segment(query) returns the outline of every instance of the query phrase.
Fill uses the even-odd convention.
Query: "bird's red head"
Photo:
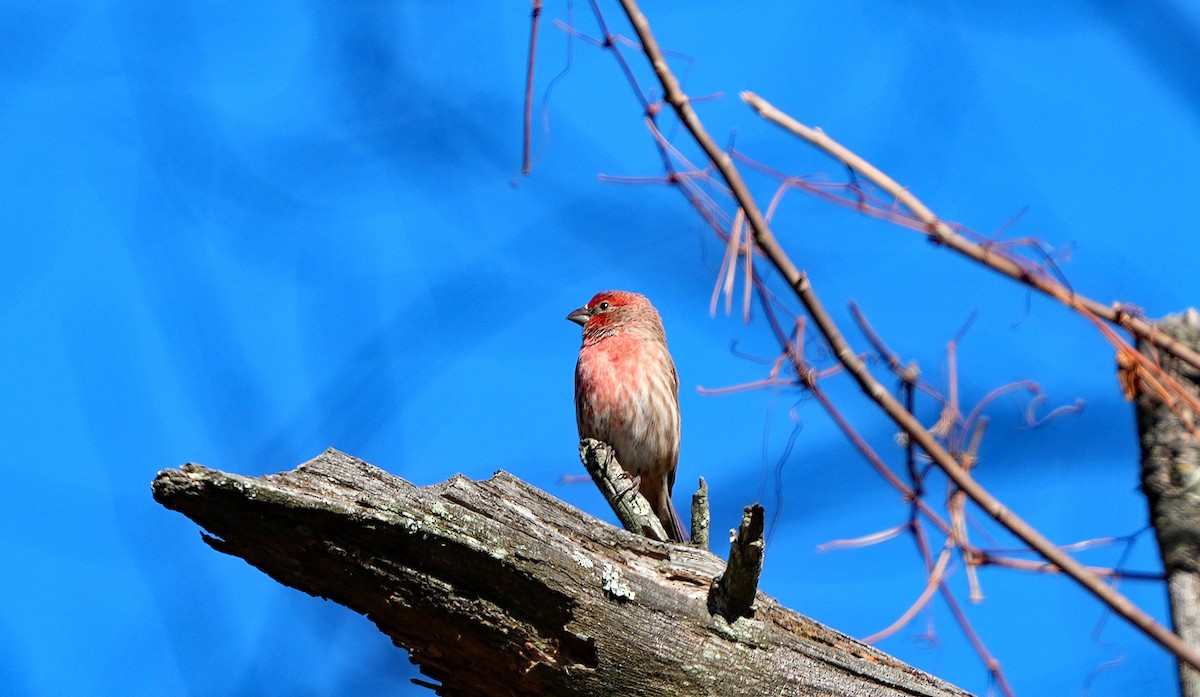
[[[648,299],[641,294],[625,291],[614,290],[597,293],[586,305],[571,312],[566,318],[582,326],[587,330],[598,330],[625,322],[633,315],[641,314],[643,308],[653,308]]]

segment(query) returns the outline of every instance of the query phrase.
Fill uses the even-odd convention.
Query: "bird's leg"
[[[620,493],[618,497],[622,499],[634,493],[640,492],[641,475],[630,472],[626,470],[622,470],[622,478],[628,480],[632,484],[630,488]]]

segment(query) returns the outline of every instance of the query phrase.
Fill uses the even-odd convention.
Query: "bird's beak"
[[[586,307],[582,307],[573,311],[565,318],[582,326],[586,325],[591,316]]]

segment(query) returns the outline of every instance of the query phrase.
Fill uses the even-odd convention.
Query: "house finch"
[[[583,340],[576,367],[575,396],[577,423],[580,438],[593,438],[610,445],[623,468],[638,481],[639,492],[647,499],[672,541],[686,540],[683,528],[671,501],[680,444],[680,418],[677,373],[666,343],[665,331],[659,314],[644,295],[623,291],[605,291],[596,295],[584,306],[570,313],[566,318],[583,326]]]

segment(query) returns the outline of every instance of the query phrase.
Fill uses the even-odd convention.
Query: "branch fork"
[[[664,100],[673,106],[678,118],[713,164],[744,214],[757,248],[782,277],[806,311],[833,354],[864,393],[878,405],[964,494],[997,522],[1123,618],[1193,668],[1200,669],[1200,650],[1182,639],[1015,514],[972,477],[962,464],[877,380],[846,339],[840,327],[826,309],[806,273],[786,254],[728,152],[719,147],[702,123],[669,66],[646,17],[635,0],[619,0],[662,87]],[[1063,288],[1039,282],[1024,268],[1013,267],[1010,275],[1096,319],[1114,321],[1115,311]],[[1122,314],[1124,328],[1193,366],[1200,366],[1200,355],[1142,320]],[[892,193],[947,246],[963,239],[913,197],[899,188]],[[830,141],[820,132],[802,126],[797,133],[820,147]],[[749,92],[742,96],[762,113],[766,103]],[[879,171],[864,163],[853,168],[864,176]],[[987,250],[979,248],[978,261],[999,259]],[[955,245],[956,250],[971,256],[967,245]],[[1096,326],[1111,331],[1108,326],[1099,320]]]
[[[765,548],[764,529],[764,508],[758,504],[746,507],[740,527],[732,536],[730,556],[721,575],[713,579],[708,595],[708,605],[710,612],[732,622],[741,617],[752,617]],[[580,455],[585,467],[627,531],[661,542],[669,542],[666,533],[647,501],[621,466],[611,448],[601,441],[585,438],[580,441]],[[701,478],[700,488],[693,498],[692,545],[707,550],[709,517],[707,485]]]

